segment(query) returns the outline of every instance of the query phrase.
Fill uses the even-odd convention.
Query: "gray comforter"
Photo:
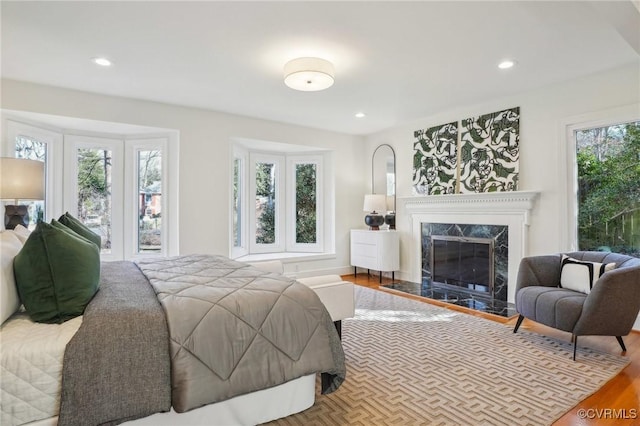
[[[345,376],[344,356],[338,335],[326,310],[314,292],[302,284],[281,275],[261,271],[254,267],[219,256],[193,255],[141,261],[137,264],[150,281],[165,312],[170,336],[172,404],[176,412],[182,412],[210,403],[224,400],[234,396],[274,386],[305,375],[318,372],[330,373],[329,380],[324,380],[323,393],[332,392],[341,384]]]
[[[85,310],[82,325],[65,349],[59,426],[111,425],[170,409],[172,396],[176,411],[183,411],[233,396],[272,386],[310,373],[323,372],[323,392],[332,392],[342,383],[345,374],[344,357],[339,339],[328,314],[314,292],[299,283],[281,276],[262,272],[249,266],[220,257],[193,256],[165,260],[140,262],[154,284],[154,289],[136,265],[130,262],[110,262],[102,264],[100,289]]]

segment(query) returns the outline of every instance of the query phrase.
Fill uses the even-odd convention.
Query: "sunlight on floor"
[[[349,320],[362,321],[371,321],[402,322],[451,322],[455,316],[461,315],[459,313],[453,312],[444,312],[436,314],[424,312],[388,310],[378,310],[356,309],[356,314],[354,318]]]

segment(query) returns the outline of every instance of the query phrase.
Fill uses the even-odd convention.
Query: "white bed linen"
[[[82,317],[77,317],[61,324],[45,324],[32,322],[26,312],[18,312],[4,323],[0,329],[0,405],[1,409],[0,424],[7,426],[19,425],[41,419],[49,418],[58,414],[63,360],[65,348],[82,323]]]
[[[173,409],[167,413],[160,413],[132,421],[123,423],[125,426],[227,426],[254,425],[263,423],[303,411],[313,405],[315,401],[315,389],[316,375],[312,374],[282,384],[271,388],[236,397],[217,403],[204,406],[185,413],[176,413]],[[57,426],[57,417],[54,417],[31,423],[27,426]]]

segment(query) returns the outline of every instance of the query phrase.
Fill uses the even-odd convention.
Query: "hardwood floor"
[[[640,332],[634,331],[623,339],[628,351],[623,355],[630,359],[631,363],[615,377],[597,392],[579,404],[554,423],[554,426],[609,426],[618,425],[623,426],[640,425]],[[505,318],[483,313],[465,308],[380,287],[378,274],[370,275],[358,272],[357,276],[345,274],[342,278],[355,284],[385,291],[402,296],[500,322],[513,326],[517,317]],[[579,338],[579,346],[584,346],[613,354],[621,354],[621,348],[614,337],[604,336],[587,336]],[[571,335],[525,319],[520,328],[560,339],[570,341]],[[382,277],[382,283],[391,283],[390,278]]]

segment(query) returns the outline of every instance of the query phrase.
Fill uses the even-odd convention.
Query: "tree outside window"
[[[78,149],[77,153],[78,181],[78,204],[77,208],[78,218],[95,232],[102,237],[102,250],[107,251],[111,249],[112,236],[111,215],[111,204],[112,158],[111,151],[100,149]]]
[[[612,251],[640,257],[640,122],[636,122],[576,131],[578,178],[578,245],[581,250],[589,250]]]

